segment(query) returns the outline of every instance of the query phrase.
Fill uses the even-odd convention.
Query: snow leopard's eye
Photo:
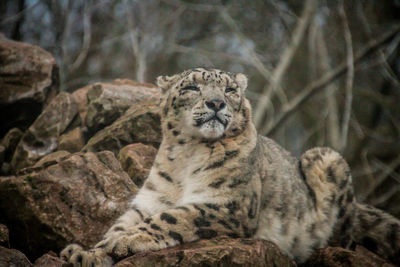
[[[236,91],[236,89],[234,88],[229,87],[225,89],[225,93],[230,93],[231,92],[235,93]]]
[[[185,92],[185,90],[198,91],[200,90],[199,87],[195,86],[189,86],[185,87],[181,90],[184,90]]]

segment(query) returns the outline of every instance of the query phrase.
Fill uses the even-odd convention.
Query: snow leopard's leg
[[[233,201],[223,204],[208,203],[188,204],[162,212],[147,218],[141,223],[125,231],[123,235],[115,239],[110,239],[108,244],[104,244],[104,248],[107,253],[117,259],[123,258],[134,254],[138,252],[150,250],[158,250],[184,243],[213,237],[224,234],[234,237],[247,236],[251,235],[247,222],[247,220],[254,220],[254,215],[253,206],[248,210],[242,207],[242,203],[247,201]]]
[[[325,225],[330,225],[332,228],[332,233],[329,242],[332,245],[347,247],[351,246],[352,242],[351,233],[354,224],[355,208],[355,201],[351,173],[348,165],[341,155],[337,152],[329,148],[314,148],[307,151],[302,155],[300,160],[302,172],[311,192],[315,197],[315,208],[319,219],[323,221]]]

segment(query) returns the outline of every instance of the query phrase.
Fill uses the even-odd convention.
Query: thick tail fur
[[[356,203],[355,217],[355,221],[352,238],[356,243],[360,244],[375,253],[391,261],[396,264],[400,265],[400,220],[383,211],[367,205]]]

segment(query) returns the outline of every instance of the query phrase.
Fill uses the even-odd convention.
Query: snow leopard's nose
[[[223,109],[226,105],[226,104],[223,100],[219,99],[213,99],[209,101],[207,101],[205,102],[206,106],[210,109],[216,112]]]

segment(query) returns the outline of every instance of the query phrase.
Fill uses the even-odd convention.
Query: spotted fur
[[[175,75],[158,77],[157,83],[164,93],[162,105],[162,121],[163,139],[148,179],[133,200],[129,209],[119,218],[93,250],[87,251],[76,245],[70,245],[60,254],[76,266],[109,266],[113,259],[120,259],[141,251],[156,250],[223,234],[233,237],[251,237],[273,241],[289,256],[299,262],[303,262],[315,249],[331,244],[350,248],[355,242],[364,244],[370,249],[398,263],[400,246],[399,221],[384,212],[356,203],[354,196],[349,167],[343,158],[336,152],[328,148],[316,148],[308,151],[298,160],[269,138],[258,136],[251,118],[251,110],[249,102],[244,95],[248,79],[242,74],[235,74],[219,70],[198,68]]]

